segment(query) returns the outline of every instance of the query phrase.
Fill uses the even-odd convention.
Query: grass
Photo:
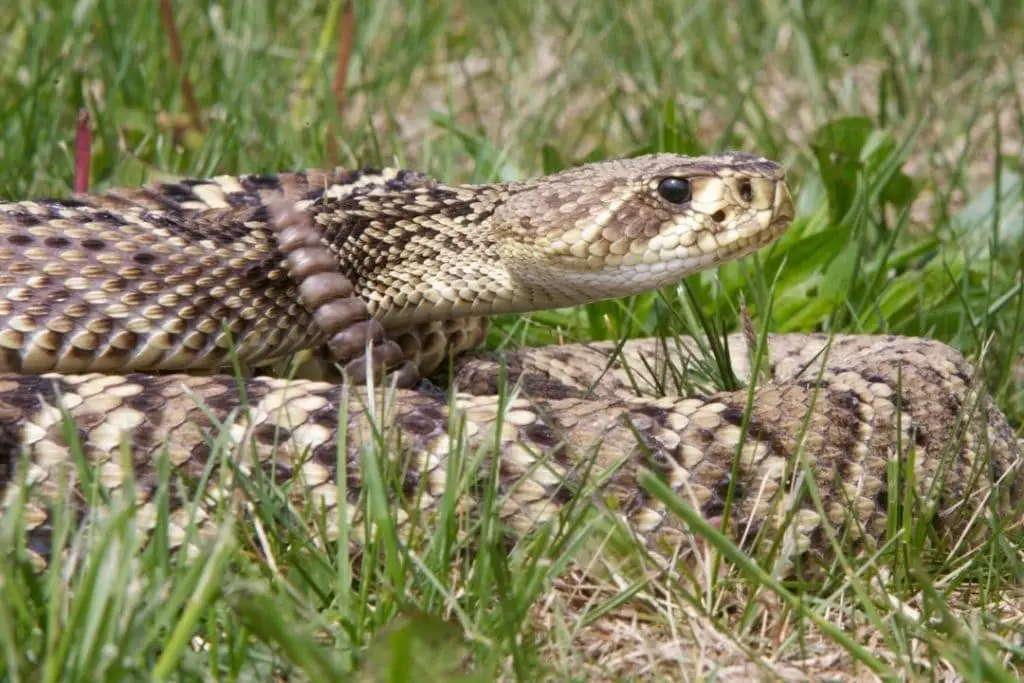
[[[75,117],[84,106],[94,126],[90,186],[135,185],[161,176],[274,171],[311,166],[400,164],[453,181],[491,181],[549,172],[580,161],[654,151],[756,150],[789,166],[799,218],[779,243],[757,255],[649,296],[498,320],[489,343],[521,345],[693,331],[709,320],[720,330],[738,329],[741,293],[759,329],[920,335],[945,340],[976,361],[984,351],[983,381],[1019,432],[1024,421],[1024,278],[1022,10],[1016,2],[924,3],[884,0],[845,6],[800,2],[679,3],[657,2],[358,2],[343,102],[333,93],[341,0],[176,2],[184,69],[174,68],[157,2],[14,2],[0,20],[4,59],[0,63],[0,198],[67,194],[73,185]],[[598,568],[622,551],[579,505],[557,527],[506,550],[490,514],[469,530],[444,517],[416,554],[385,533],[355,558],[344,543],[322,545],[276,487],[254,480],[255,518],[236,525],[228,508],[209,542],[188,560],[168,552],[166,538],[139,548],[133,509],[118,505],[89,536],[72,533],[64,516],[53,527],[68,556],[39,576],[11,552],[0,558],[0,668],[4,680],[488,680],[833,678],[1013,681],[1023,670],[1020,536],[998,530],[987,546],[924,571],[915,562],[889,560],[889,580],[848,578],[823,590],[794,593],[740,558],[728,578],[674,582],[616,568],[583,578],[578,565]],[[392,526],[386,461],[367,452],[368,519]],[[1,547],[14,548],[19,521],[16,505],[0,522]],[[192,82],[201,128],[182,93],[183,74]],[[166,467],[159,495],[166,515],[172,488]],[[471,450],[451,476],[476,472]]]

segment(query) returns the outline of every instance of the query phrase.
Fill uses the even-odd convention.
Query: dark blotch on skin
[[[94,251],[102,250],[106,248],[106,243],[104,240],[97,238],[88,238],[81,241],[81,246],[86,249]]]
[[[247,281],[252,282],[262,281],[266,276],[266,267],[265,263],[251,265],[244,270],[243,276]]]
[[[573,357],[573,353],[557,348],[550,348],[548,352],[549,357],[561,363],[568,363],[572,361]]]
[[[312,451],[310,455],[311,461],[319,464],[327,468],[333,475],[336,471],[338,460],[338,443],[333,437],[322,443],[316,446]]]
[[[412,187],[433,186],[437,184],[436,180],[417,171],[412,171],[403,169],[396,174],[395,178],[387,182],[386,186],[391,190],[407,189]]]
[[[167,199],[179,203],[183,201],[192,201],[198,199],[192,189],[196,185],[204,184],[209,181],[205,181],[198,179],[186,179],[176,183],[172,183],[162,184],[159,189],[160,193]]]
[[[509,374],[508,385],[512,386],[516,380],[520,381],[525,395],[535,398],[542,398],[552,400],[578,397],[582,393],[579,389],[571,386],[567,386],[560,381],[553,379],[542,373],[526,372],[520,378],[516,378]],[[498,393],[497,380],[495,377],[494,387],[490,393]]]
[[[875,501],[876,505],[879,510],[887,510],[889,502],[888,489],[884,486],[875,494]]]
[[[852,391],[832,392],[818,399],[828,400],[828,406],[827,415],[833,430],[837,436],[835,445],[841,452],[848,453],[854,452],[860,440],[859,432],[862,425],[862,419],[858,411],[861,405],[860,399]]]
[[[93,213],[91,220],[110,225],[122,226],[127,225],[127,221],[122,217],[116,214],[106,210],[101,210]]]
[[[4,491],[13,482],[15,475],[15,471],[19,463],[21,451],[21,426],[17,417],[12,418],[0,416],[0,491]]]
[[[410,434],[420,436],[425,436],[434,432],[438,423],[419,410],[413,410],[397,416],[396,424],[404,431]]]
[[[744,418],[744,411],[737,407],[733,406],[729,406],[720,413],[721,418],[730,425],[735,426],[741,426]]]
[[[743,550],[749,552],[753,547],[753,543],[759,538],[763,524],[755,519],[751,518],[743,521],[743,535],[741,547]]]
[[[40,203],[48,204],[63,208],[71,208],[73,209],[89,207],[90,205],[85,201],[69,198],[58,198],[56,199],[43,199]]]
[[[144,456],[135,465],[148,468],[151,463],[149,453],[156,447],[160,445],[157,440],[156,435],[156,430],[152,424],[144,422],[133,429],[131,433],[131,440],[132,450],[135,454]]]
[[[714,486],[714,495],[722,501],[726,501],[729,495],[730,481],[730,477],[724,477]],[[741,482],[737,481],[733,487],[732,499],[734,502],[743,498],[746,494],[745,489]]]
[[[14,223],[23,227],[34,227],[39,225],[43,222],[40,218],[27,212],[19,212],[8,215],[12,218]]]
[[[279,425],[264,423],[254,428],[252,433],[255,441],[263,445],[271,446],[281,443],[291,437],[291,430]]]
[[[666,409],[653,405],[648,404],[633,409],[635,412],[651,418],[659,427],[663,427],[665,424],[670,411]]]
[[[833,402],[853,414],[856,414],[861,405],[861,399],[852,391],[843,391],[841,392],[834,392],[832,395]]]
[[[1005,473],[1005,469],[1000,458],[992,458],[990,461],[990,481],[995,482],[1001,481]],[[1017,477],[1013,487],[1013,491],[1019,491],[1021,487],[1020,485],[1021,477]],[[1011,499],[1015,500],[1019,499],[1019,495],[1015,495],[1011,492]]]
[[[164,408],[165,400],[159,393],[151,391],[144,391],[134,396],[125,397],[124,402],[125,406],[138,411],[147,415],[157,414]]]
[[[44,239],[44,245],[55,249],[68,247],[71,243],[69,239],[61,236],[51,236]]]
[[[16,408],[25,413],[29,413],[40,410],[40,398],[45,402],[52,405],[56,403],[57,393],[54,389],[54,379],[36,376],[18,377],[18,388],[3,395],[3,403]],[[61,393],[68,393],[68,387],[60,387]]]
[[[352,172],[344,181],[341,181],[337,184],[352,184],[365,177],[374,176],[378,176],[382,174],[382,169],[368,166],[363,168],[355,169]]]
[[[767,424],[754,415],[748,423],[744,443],[749,443],[753,440],[767,445],[770,453],[786,453],[787,449],[784,443],[784,437],[778,429],[774,428],[771,424]],[[736,422],[735,426],[741,426],[743,422]],[[742,421],[742,410],[740,410],[741,418]]]
[[[645,451],[641,450],[643,457],[643,464],[654,472],[664,483],[668,484],[668,479],[672,472],[676,467],[676,461],[668,452],[655,442],[649,439],[644,438]]]
[[[822,390],[827,389],[830,385],[829,379],[822,379],[820,382],[816,379],[807,379],[795,381],[793,384],[812,393],[815,389]]]
[[[14,349],[4,348],[0,348],[0,362],[3,366],[15,372],[19,372],[22,366],[22,359],[20,353]]]
[[[914,402],[909,399],[905,391],[897,396],[892,398],[897,408],[904,413],[912,413],[915,407]]]
[[[434,424],[438,424],[447,425],[447,412],[436,403],[429,403],[418,408],[416,412],[428,419]],[[441,397],[441,400],[445,400],[447,397]]]
[[[829,547],[830,540],[826,533],[823,526],[819,525],[812,530],[809,536],[811,548],[818,548]]]
[[[838,474],[838,480],[847,481],[851,480],[851,474],[855,467],[861,467],[861,462],[855,462],[849,459],[843,458],[836,460],[835,467]]]
[[[280,180],[277,175],[269,174],[249,174],[241,178],[241,184],[247,192],[256,192],[262,190],[277,190],[280,186]]]
[[[960,396],[955,392],[945,392],[940,397],[943,405],[949,413],[951,415],[960,415],[964,407]],[[910,410],[906,405],[905,401],[901,407],[906,413]]]
[[[260,204],[247,213],[245,220],[262,223],[266,223],[271,220],[270,209],[268,205],[264,204]]]
[[[577,501],[577,497],[579,493],[577,489],[563,482],[561,482],[552,489],[548,489],[548,493],[551,499],[557,504],[563,506],[570,505]]]
[[[279,459],[272,459],[261,463],[261,468],[263,472],[267,477],[272,479],[277,486],[282,486],[289,483],[293,478],[296,470],[287,463]]]
[[[338,405],[328,405],[314,411],[309,414],[309,420],[314,424],[332,429],[338,429],[340,413]]]
[[[711,519],[720,516],[724,511],[724,500],[713,498],[706,503],[701,509],[701,515],[706,519]]]
[[[26,549],[36,553],[48,561],[51,559],[51,551],[52,535],[53,529],[51,523],[48,521],[33,529],[27,532],[25,538]],[[82,506],[73,503],[71,507],[75,509],[76,513],[80,513]],[[0,482],[3,482],[2,473],[0,473]],[[75,502],[78,498],[72,498]],[[76,514],[76,517],[80,517],[80,514]]]
[[[417,473],[410,471],[405,471],[402,478],[401,485],[402,494],[405,499],[411,501],[416,499],[425,483],[424,478]]]
[[[959,363],[956,363],[956,368],[952,374],[963,382],[964,384],[969,386],[974,379],[968,369]]]
[[[27,246],[33,244],[35,240],[32,236],[24,234],[17,234],[8,236],[7,241],[16,246]]]
[[[239,390],[232,377],[218,381],[218,384],[224,387],[223,391],[215,395],[210,395],[205,398],[206,405],[218,416],[222,416],[238,407],[239,403]],[[250,394],[248,399],[253,402],[257,398]]]
[[[16,469],[21,461],[22,455],[22,414],[37,412],[43,403],[55,404],[57,393],[54,389],[54,380],[34,376],[18,377],[18,388],[4,394],[0,403],[0,492],[1,494],[14,479]]]
[[[547,448],[555,446],[559,441],[558,435],[551,427],[543,423],[533,423],[523,428],[524,435],[530,440],[540,446]]]
[[[359,500],[363,485],[358,467],[348,466],[345,469],[346,489],[348,502],[355,503]]]
[[[250,206],[256,206],[260,205],[262,200],[259,197],[248,194],[235,192],[226,194],[225,198],[228,205],[236,208],[240,208]]]

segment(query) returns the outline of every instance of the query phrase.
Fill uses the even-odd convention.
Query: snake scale
[[[403,475],[390,492],[399,523],[428,518],[444,498],[453,449],[484,456],[466,490],[477,493],[496,469],[498,513],[511,534],[525,533],[583,496],[610,512],[661,558],[686,556],[694,546],[686,525],[638,483],[641,469],[651,470],[706,519],[721,524],[746,549],[771,542],[784,530],[786,556],[824,562],[831,556],[829,530],[851,548],[875,550],[891,530],[889,514],[908,499],[936,533],[952,541],[982,537],[989,513],[1006,518],[1021,495],[1018,446],[1004,417],[974,381],[972,368],[956,351],[938,342],[918,338],[808,335],[769,336],[764,362],[772,375],[750,395],[747,390],[661,395],[653,379],[695,348],[688,338],[556,346],[512,352],[503,360],[478,351],[491,314],[540,310],[641,293],[753,251],[775,240],[793,220],[793,205],[781,165],[748,154],[726,153],[701,157],[662,154],[585,165],[550,176],[503,184],[449,185],[404,169],[366,169],[191,179],[60,199],[0,203],[0,485],[5,513],[23,516],[29,557],[44,564],[50,543],[50,504],[60,493],[84,500],[70,444],[77,444],[101,486],[117,492],[129,476],[121,450],[129,453],[142,531],[155,526],[156,459],[165,455],[186,484],[199,480],[218,442],[243,474],[258,466],[292,488],[291,496],[320,506],[335,537],[342,506],[354,539],[361,534],[362,453],[371,446],[390,456]],[[304,349],[336,362],[350,378],[394,379],[390,387],[286,377],[280,361]],[[172,546],[185,543],[188,511],[175,493],[168,532]],[[744,338],[733,335],[728,342],[739,377],[751,380]],[[453,392],[430,391],[415,381],[451,369]],[[232,480],[211,476],[206,495],[211,503],[231,494]],[[200,506],[193,544],[213,530],[212,514]],[[340,496],[336,468],[340,436],[344,436],[345,492]],[[471,494],[460,498],[458,510],[472,516],[482,500]],[[808,494],[808,477],[815,483],[822,504]],[[512,397],[499,395],[504,374]],[[232,375],[233,358],[246,372]]]

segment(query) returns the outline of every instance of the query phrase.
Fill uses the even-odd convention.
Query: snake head
[[[680,280],[692,273],[744,256],[776,239],[794,219],[794,206],[781,164],[742,152],[695,157],[661,154],[587,165],[519,185],[496,213],[497,222],[510,228],[501,250],[502,258],[519,286],[530,291],[535,302],[547,305],[570,305],[645,292]]]

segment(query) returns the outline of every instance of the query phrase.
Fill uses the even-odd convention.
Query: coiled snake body
[[[72,418],[74,439],[104,487],[116,491],[128,476],[120,454],[126,445],[138,486],[140,527],[153,528],[155,459],[164,453],[188,482],[200,476],[220,434],[242,470],[263,467],[325,507],[331,533],[337,533],[339,504],[358,530],[362,450],[372,443],[398,462],[405,477],[393,494],[400,522],[435,509],[444,493],[449,454],[456,445],[497,458],[500,517],[519,533],[555,516],[566,502],[584,494],[606,504],[651,548],[668,555],[688,551],[686,526],[638,484],[641,467],[653,471],[708,520],[721,522],[729,505],[729,532],[747,549],[787,529],[790,554],[822,559],[830,555],[828,527],[850,544],[875,548],[887,533],[891,501],[907,499],[901,486],[910,480],[938,530],[950,538],[966,538],[980,505],[1005,515],[1021,488],[1015,475],[1020,453],[1005,419],[972,380],[972,369],[955,351],[935,341],[892,337],[770,336],[765,360],[773,376],[750,396],[746,390],[679,396],[636,396],[637,367],[655,375],[694,343],[689,340],[636,340],[620,350],[605,344],[525,350],[507,357],[510,400],[498,396],[499,361],[468,351],[483,341],[487,315],[571,305],[646,291],[757,249],[779,236],[794,216],[783,170],[774,162],[736,153],[695,158],[657,155],[585,166],[543,178],[499,185],[449,186],[409,171],[375,169],[189,180],[72,199],[0,203],[0,479],[4,508],[25,516],[30,552],[46,556],[49,528],[47,502],[77,481],[64,416]],[[388,369],[400,388],[382,394],[339,383],[285,378],[273,365],[293,352],[318,348],[362,379]],[[412,390],[416,377],[434,374],[456,355],[454,394]],[[340,430],[346,430],[346,499],[340,501],[335,473]],[[750,379],[743,339],[732,337],[729,345],[740,376]],[[170,541],[181,544],[187,512],[174,509]],[[229,374],[234,359],[257,372],[240,380]],[[806,492],[807,476],[818,486],[820,506]],[[460,507],[470,513],[479,502],[469,498]]]

